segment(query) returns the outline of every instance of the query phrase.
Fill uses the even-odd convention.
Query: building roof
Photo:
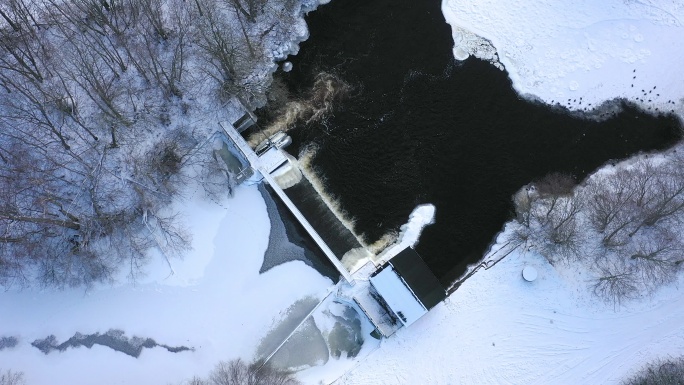
[[[392,258],[389,262],[418,298],[425,308],[430,309],[435,306],[446,298],[446,292],[436,277],[425,263],[418,253],[413,249],[408,247]]]
[[[391,266],[387,265],[376,274],[370,278],[370,282],[385,302],[405,326],[409,326],[428,311],[415,296],[411,290],[397,273]]]

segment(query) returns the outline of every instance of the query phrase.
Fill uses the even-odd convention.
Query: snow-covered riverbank
[[[184,204],[183,212],[194,232],[193,243],[194,251],[182,261],[171,260],[176,275],[170,276],[166,262],[159,257],[157,266],[150,266],[151,275],[141,284],[98,288],[86,293],[81,290],[59,292],[31,290],[1,293],[0,298],[0,332],[6,336],[16,336],[19,340],[18,346],[0,350],[0,366],[23,372],[30,385],[98,383],[103,384],[126,383],[177,383],[194,375],[205,376],[218,361],[236,358],[252,359],[261,340],[290,305],[305,297],[323,298],[332,283],[301,261],[287,262],[259,275],[268,242],[270,226],[265,204],[256,186],[238,188],[234,197],[215,204],[197,196]],[[30,343],[54,334],[60,342],[68,339],[78,332],[85,334],[108,331],[118,329],[125,331],[127,337],[152,338],[161,344],[190,346],[194,351],[171,353],[161,348],[145,349],[137,359],[103,346],[73,348],[45,355]]]
[[[538,98],[549,104],[559,104],[573,110],[589,109],[614,98],[626,98],[654,111],[672,111],[684,117],[682,98],[684,81],[679,64],[684,56],[684,4],[677,1],[649,0],[639,1],[608,0],[604,1],[526,0],[506,1],[490,0],[474,2],[459,0],[444,0],[441,6],[447,22],[451,25],[455,43],[454,52],[456,57],[464,58],[469,54],[488,60],[499,61],[508,71],[515,89],[521,94]],[[494,60],[491,46],[496,50],[497,55]]]

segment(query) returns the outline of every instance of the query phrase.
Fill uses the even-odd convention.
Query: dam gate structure
[[[243,163],[248,165],[240,170],[238,182],[250,180],[257,182],[266,182],[305,230],[343,278],[337,285],[337,298],[355,305],[375,327],[377,332],[384,337],[389,337],[402,327],[410,324],[446,297],[446,293],[421,259],[411,247],[401,252],[395,262],[375,261],[372,256],[353,234],[337,217],[311,183],[303,175],[295,159],[281,148],[289,144],[290,138],[281,131],[267,138],[253,149],[239,133],[254,123],[249,121],[251,116],[235,121],[241,131],[233,124],[226,122],[219,122],[224,137],[237,152]],[[225,161],[225,154],[220,157]]]

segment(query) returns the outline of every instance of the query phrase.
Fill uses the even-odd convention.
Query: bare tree
[[[126,126],[130,126],[133,122],[127,115],[127,109],[124,105],[127,101],[123,85],[120,81],[118,73],[111,68],[107,63],[107,61],[98,56],[93,54],[94,50],[90,49],[87,51],[74,46],[73,55],[70,61],[75,64],[68,70],[71,80],[80,87],[99,109],[99,110],[115,123]]]
[[[0,119],[6,120],[10,124],[20,130],[25,130],[26,135],[36,139],[41,136],[57,139],[64,149],[68,151],[70,147],[63,129],[62,119],[54,113],[56,104],[50,104],[56,100],[52,93],[48,91],[44,85],[33,81],[29,78],[18,76],[14,73],[0,70],[0,82],[11,94],[0,98]],[[23,124],[28,125],[23,128]]]
[[[203,5],[203,15],[202,22],[199,27],[199,34],[200,40],[199,45],[209,57],[212,70],[208,71],[209,75],[217,81],[221,86],[223,91],[230,95],[230,91],[236,84],[239,76],[237,66],[243,56],[242,50],[236,37],[231,29],[220,15],[220,10],[212,0],[201,0]]]
[[[661,230],[640,241],[629,250],[629,259],[631,263],[635,268],[635,272],[639,275],[644,287],[656,288],[662,285],[673,281],[680,270],[680,266],[684,259],[681,253],[684,249],[682,244],[678,237],[671,233]]]
[[[244,29],[236,30],[237,27],[226,22],[225,12],[229,12],[219,5],[216,0],[196,0],[201,6],[203,16],[198,27],[198,45],[204,52],[207,58],[208,66],[206,73],[219,84],[221,96],[225,97],[240,96],[247,100],[252,98],[257,94],[264,94],[265,88],[261,84],[252,82],[248,79],[250,70],[257,61],[261,60],[261,56],[256,54],[259,51],[250,40]]]
[[[546,215],[548,219],[549,237],[554,244],[568,244],[574,242],[578,235],[577,217],[583,206],[583,203],[579,197],[575,196],[555,201],[553,210]]]
[[[638,279],[633,267],[625,263],[620,259],[605,259],[598,262],[598,277],[591,282],[591,287],[594,294],[608,302],[618,305],[625,300],[634,298],[638,295],[639,289]]]
[[[585,192],[589,208],[589,219],[594,229],[602,235],[603,244],[608,247],[621,246],[627,244],[630,238],[645,227],[651,227],[664,220],[676,220],[684,208],[684,182],[681,171],[671,165],[661,165],[656,168],[650,160],[646,159],[637,162],[628,169],[618,171],[612,175],[593,179],[589,184]]]
[[[22,284],[35,279],[45,286],[61,287],[90,285],[96,282],[109,281],[121,263],[128,260],[132,278],[138,277],[144,264],[146,251],[152,247],[157,247],[166,255],[176,256],[188,246],[189,236],[179,225],[175,214],[164,209],[175,189],[171,178],[181,172],[175,165],[182,160],[183,153],[176,157],[177,146],[155,156],[131,157],[131,176],[124,178],[106,166],[117,159],[106,146],[91,147],[76,156],[60,147],[61,151],[42,151],[37,144],[2,134],[0,142],[7,150],[0,168],[0,192],[2,196],[0,210],[0,284]],[[182,141],[178,140],[172,144],[180,147]]]
[[[101,258],[95,258],[86,246],[93,232],[92,217],[78,202],[79,198],[69,193],[70,188],[83,187],[82,183],[73,183],[68,178],[60,177],[60,173],[68,173],[65,169],[56,165],[52,166],[29,148],[15,145],[0,171],[0,192],[4,204],[0,209],[0,245],[0,259],[10,263],[0,264],[1,276],[5,278],[2,284],[28,281],[24,277],[30,276],[32,271],[36,272],[39,281],[46,286],[71,286],[106,280],[112,275],[111,262]]]
[[[131,59],[141,73],[148,81],[152,79],[166,91],[167,95],[181,97],[182,93],[180,86],[186,70],[185,62],[188,51],[191,17],[188,4],[181,1],[173,1],[168,19],[164,16],[161,0],[145,0],[140,3],[144,13],[148,18],[147,29],[141,32],[135,51]]]
[[[23,385],[25,384],[23,372],[14,372],[9,370],[5,372],[0,372],[0,385]]]
[[[52,9],[64,17],[74,26],[78,27],[82,33],[89,35],[97,35],[105,38],[108,36],[114,38],[122,37],[128,31],[134,28],[141,18],[141,11],[136,0],[70,0],[66,2],[59,2],[55,0],[44,0],[49,2]],[[105,39],[112,43],[112,40]]]
[[[155,37],[162,40],[168,39],[171,31],[167,26],[167,23],[164,16],[163,5],[162,0],[140,0],[139,3],[142,15],[146,18],[147,24],[151,30],[152,34],[148,37]],[[184,6],[180,3],[175,3],[174,6]]]
[[[290,372],[276,369],[268,365],[264,365],[258,362],[250,364],[246,364],[243,360],[238,359],[227,362],[220,362],[211,373],[207,379],[194,378],[188,383],[192,385],[298,385],[302,384],[294,378]]]
[[[249,22],[254,23],[256,22],[256,18],[259,12],[262,12],[264,7],[266,3],[266,0],[225,0],[229,3],[234,7],[236,11],[245,16]]]
[[[589,210],[588,215],[592,225],[597,232],[603,233],[620,214],[623,209],[631,203],[634,192],[630,187],[630,174],[621,169],[612,176],[608,178],[592,178],[584,191],[586,196]]]
[[[548,174],[534,184],[538,193],[542,197],[558,197],[571,195],[576,184],[575,180],[571,175],[558,172],[553,172]]]
[[[133,8],[129,8],[126,1],[121,0],[108,2],[99,0],[72,0],[65,2],[57,0],[47,0],[54,11],[50,13],[51,19],[51,24],[57,26],[67,42],[71,43],[72,48],[86,49],[91,54],[97,56],[109,67],[113,74],[118,75],[128,70],[128,63],[119,50],[126,41],[124,37],[124,32],[131,27],[137,18]]]
[[[673,219],[684,210],[684,173],[683,171],[671,165],[660,167],[655,175],[656,176],[653,188],[645,199],[636,206],[641,209],[639,221],[636,226],[629,234],[630,237],[636,234],[639,230],[645,226],[651,227],[662,221],[669,219]]]
[[[551,174],[526,192],[524,197],[518,196],[518,200],[528,212],[521,211],[523,221],[529,229],[529,237],[536,245],[540,246],[542,251],[549,260],[554,262],[560,259],[567,261],[580,255],[579,248],[582,234],[579,230],[578,217],[583,207],[583,197],[579,195],[573,195],[572,188],[574,181],[570,177],[559,174]],[[524,206],[529,204],[529,210]]]
[[[554,210],[559,199],[572,195],[575,182],[571,175],[560,173],[550,173],[540,180],[532,184],[534,185],[538,198],[547,200],[547,207],[545,216],[546,220],[550,219],[551,214]]]
[[[40,24],[33,16],[35,10],[30,2],[25,0],[6,0],[0,7],[0,17],[5,20],[10,28],[0,28],[0,47],[4,48],[0,55],[0,70],[26,77],[38,82],[42,82],[46,75],[50,72],[49,67],[43,64],[45,58],[50,50],[40,30]]]
[[[637,192],[633,187],[632,173],[625,170],[621,170],[608,177],[592,178],[583,192],[588,208],[588,217],[593,229],[602,235],[602,244],[609,247],[623,245],[627,240],[627,235],[630,227],[634,221],[634,214],[631,208]]]

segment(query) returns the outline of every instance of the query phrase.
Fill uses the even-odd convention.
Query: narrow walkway
[[[313,239],[348,283],[353,284],[354,281],[351,275],[332,251],[316,231],[310,224],[299,210],[281,188],[277,184],[271,175],[267,173],[262,173],[265,181],[270,184],[273,189]]]

